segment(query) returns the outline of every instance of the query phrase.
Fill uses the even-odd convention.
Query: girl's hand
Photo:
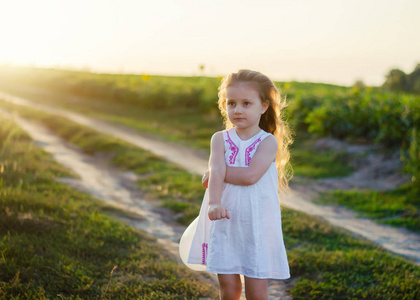
[[[204,174],[202,178],[202,184],[204,188],[208,188],[208,184],[209,178],[210,173],[208,169]]]
[[[231,219],[230,218],[230,217],[226,207],[221,204],[214,204],[209,206],[208,215],[211,221],[212,220],[219,220],[223,218]]]

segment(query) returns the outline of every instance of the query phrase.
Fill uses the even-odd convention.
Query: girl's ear
[[[262,104],[261,115],[265,113],[267,110],[269,106],[269,102],[267,101],[266,101],[262,102]]]

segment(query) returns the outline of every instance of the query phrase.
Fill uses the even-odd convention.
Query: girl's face
[[[229,119],[231,123],[240,129],[254,128],[258,127],[261,116],[268,108],[268,103],[262,103],[259,93],[254,85],[246,82],[238,82],[233,85],[228,87],[226,91],[226,107]]]

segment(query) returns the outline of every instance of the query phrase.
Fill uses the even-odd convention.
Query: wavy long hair
[[[292,132],[290,127],[284,119],[284,109],[287,107],[286,98],[283,98],[273,82],[265,75],[257,71],[245,70],[240,70],[236,73],[232,73],[223,78],[219,90],[218,97],[219,95],[218,105],[223,118],[224,123],[226,130],[235,126],[229,120],[226,105],[226,94],[227,88],[234,85],[239,82],[245,82],[255,85],[260,97],[261,101],[269,104],[268,108],[261,118],[258,126],[265,131],[274,135],[278,142],[278,146],[276,158],[276,163],[279,177],[279,189],[283,192],[289,193],[290,189],[288,183],[293,176],[293,169],[290,162],[290,154],[289,147],[293,142]]]

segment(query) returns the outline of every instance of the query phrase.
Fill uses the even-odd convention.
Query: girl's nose
[[[240,114],[241,112],[240,108],[238,107],[240,106],[236,106],[235,108],[235,112],[234,110],[235,114]]]

